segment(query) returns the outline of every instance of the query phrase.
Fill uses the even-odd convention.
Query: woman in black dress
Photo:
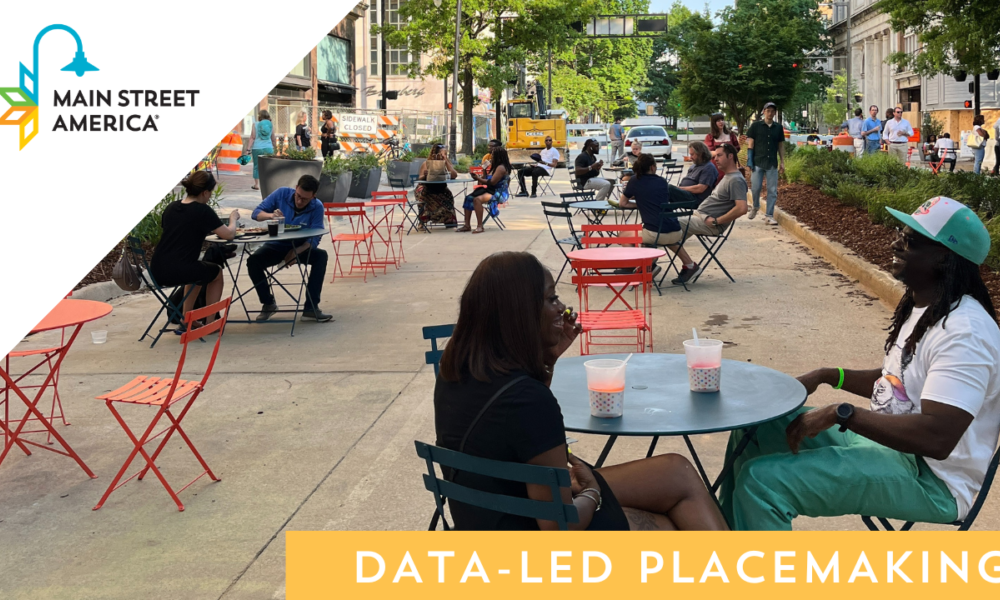
[[[191,289],[206,285],[206,305],[220,301],[223,287],[222,269],[219,265],[199,260],[202,247],[206,236],[212,233],[225,240],[234,240],[240,211],[234,210],[230,213],[228,226],[224,225],[217,214],[208,204],[216,184],[215,178],[207,171],[198,171],[181,181],[188,196],[168,205],[162,215],[162,236],[155,249],[150,266],[150,270],[158,285],[167,288],[185,284],[184,314],[192,310],[199,291]],[[183,324],[177,332],[183,332]]]
[[[339,145],[337,141],[337,130],[331,111],[327,110],[322,112],[323,123],[321,130],[321,153],[324,158],[332,155],[335,150],[339,149]]]
[[[671,453],[595,470],[567,451],[566,434],[559,406],[549,387],[555,361],[573,343],[580,330],[575,313],[566,314],[566,308],[559,299],[551,273],[530,253],[503,252],[491,255],[479,264],[461,296],[458,321],[442,357],[434,398],[437,445],[474,456],[503,461],[570,469],[572,489],[563,489],[563,501],[575,503],[580,521],[569,526],[571,530],[615,529],[620,530],[725,530],[727,524],[695,469],[686,458]],[[449,504],[456,529],[477,530],[504,530],[557,529],[556,523],[504,514],[450,500]],[[548,486],[529,485],[461,472],[453,475],[455,483],[489,492],[542,501],[552,500]],[[470,431],[469,426],[492,396],[517,378],[517,382],[501,392]]]

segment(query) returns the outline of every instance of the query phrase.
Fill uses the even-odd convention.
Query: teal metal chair
[[[444,338],[450,338],[453,333],[455,324],[446,324],[448,325],[429,326],[422,328],[423,339],[431,341],[431,350],[425,353],[425,363],[433,366],[436,378],[439,373],[439,365],[443,352],[443,348],[438,348],[438,340]]]
[[[428,472],[423,477],[425,488],[434,494],[436,509],[428,531],[436,531],[438,518],[446,531],[453,529],[444,516],[444,506],[448,498],[466,504],[502,513],[530,518],[555,521],[561,530],[568,530],[568,525],[579,521],[577,510],[572,503],[566,504],[562,503],[561,488],[570,488],[571,482],[568,469],[504,462],[477,457],[415,441],[417,455],[425,460]],[[542,501],[491,493],[463,486],[437,476],[435,469],[435,463],[444,468],[527,484],[544,485],[551,489],[552,501]]]
[[[995,452],[988,466],[982,486],[969,512],[963,520],[955,521],[949,524],[958,527],[958,531],[965,531],[970,529],[984,504],[1000,464],[1000,447]],[[879,527],[874,523],[871,516],[862,516],[862,520],[870,531],[880,531]],[[877,517],[885,531],[896,531],[886,518]],[[912,528],[915,522],[905,522],[898,531],[907,531]]]

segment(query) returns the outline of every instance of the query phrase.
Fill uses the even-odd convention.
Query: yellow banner
[[[884,597],[886,584],[899,586],[894,594],[906,594],[907,600],[922,598],[946,600],[948,592],[975,598],[995,597],[1000,588],[1000,536],[995,532],[792,532],[664,533],[646,532],[288,532],[286,539],[286,588],[288,600],[346,597],[376,597],[439,600],[447,597],[473,600],[575,597],[580,593],[595,592],[634,599],[663,598],[665,594],[737,594],[733,598],[774,600],[776,594],[808,594],[809,600]]]

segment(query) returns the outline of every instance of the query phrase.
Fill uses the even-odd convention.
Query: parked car
[[[664,160],[670,160],[672,157],[672,142],[665,128],[657,126],[638,126],[631,129],[626,133],[625,140],[625,153],[627,154],[633,142],[638,141],[642,143],[642,151]]]

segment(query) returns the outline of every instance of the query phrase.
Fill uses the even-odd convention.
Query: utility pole
[[[846,91],[847,105],[847,118],[851,119],[851,106],[852,90],[851,86],[852,72],[852,47],[851,30],[852,14],[850,1],[844,3],[847,10],[846,42],[847,54],[847,70],[846,79],[847,87]]]
[[[383,111],[387,110],[387,45],[385,37],[386,17],[386,4],[387,0],[378,0],[380,5],[380,23],[382,27],[381,40],[382,45],[381,58],[381,85],[382,89],[381,100],[381,107]]]
[[[460,41],[461,37],[460,28],[460,22],[462,11],[462,0],[457,0],[454,54],[453,79],[451,119],[451,129],[449,139],[449,143],[450,147],[449,154],[452,161],[456,161],[457,143],[457,119],[456,115],[459,65]]]
[[[548,100],[547,105],[550,110],[552,109],[552,57],[551,42],[547,43],[548,51]]]
[[[974,93],[973,102],[974,116],[979,116],[981,113],[980,90],[980,80],[981,76],[978,72],[974,77]]]

